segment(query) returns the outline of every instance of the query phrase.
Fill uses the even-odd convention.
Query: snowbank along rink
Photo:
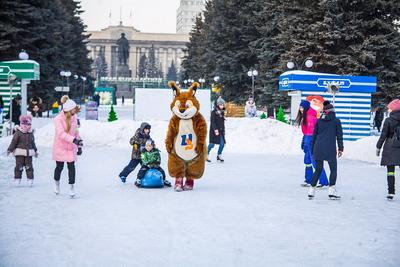
[[[338,188],[343,198],[339,201],[328,200],[327,190],[319,190],[311,202],[307,197],[307,189],[300,187],[303,177],[303,154],[300,149],[301,131],[273,120],[245,119],[227,119],[227,142],[224,165],[215,163],[216,153],[209,156],[214,162],[207,165],[205,176],[196,183],[194,191],[177,193],[170,189],[137,189],[133,184],[138,170],[129,176],[127,184],[121,184],[117,175],[130,159],[129,139],[141,122],[133,120],[133,107],[126,102],[125,106],[117,106],[116,110],[119,120],[112,123],[105,122],[109,108],[101,106],[100,121],[81,121],[81,135],[84,141],[83,154],[77,163],[76,199],[68,199],[67,176],[64,170],[61,182],[61,195],[57,196],[53,194],[53,175],[55,164],[50,158],[54,131],[51,119],[35,119],[36,139],[39,150],[39,159],[34,159],[35,181],[33,189],[26,186],[26,179],[19,188],[12,185],[14,158],[0,155],[0,266],[241,266],[400,266],[400,200],[388,202],[386,198],[386,170],[379,166],[379,159],[374,155],[377,137],[369,137],[353,143],[345,142],[345,156],[338,161]],[[162,152],[162,167],[166,170],[166,156],[164,144],[168,121],[149,121],[152,125],[152,135]],[[2,138],[0,142],[0,153],[5,152],[11,138]]]

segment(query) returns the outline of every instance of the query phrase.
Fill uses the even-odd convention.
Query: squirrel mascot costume
[[[170,176],[176,178],[174,191],[192,190],[194,185],[194,179],[198,179],[202,177],[205,167],[205,160],[207,156],[206,140],[207,132],[207,125],[205,119],[200,113],[200,105],[195,96],[196,91],[199,86],[197,82],[193,83],[187,92],[182,92],[175,82],[169,82],[169,85],[173,90],[175,96],[170,107],[173,115],[169,123],[166,141],[166,149],[168,153],[168,168]],[[183,179],[186,178],[185,185]]]

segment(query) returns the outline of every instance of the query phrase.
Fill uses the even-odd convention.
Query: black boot
[[[219,154],[217,157],[217,161],[221,163],[225,162],[223,161],[225,160],[221,158]]]

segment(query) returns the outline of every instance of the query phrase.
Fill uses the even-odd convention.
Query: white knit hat
[[[75,109],[77,105],[76,104],[73,100],[69,99],[63,104],[63,111],[68,112],[74,109],[74,107]]]

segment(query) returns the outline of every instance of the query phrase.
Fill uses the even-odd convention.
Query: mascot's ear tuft
[[[195,82],[190,86],[189,91],[189,93],[193,96],[195,95],[197,90],[200,86],[201,85],[197,82]]]
[[[180,94],[180,90],[176,83],[177,82],[171,81],[168,82],[169,87],[171,87],[173,89],[174,93],[175,96],[179,96]]]

